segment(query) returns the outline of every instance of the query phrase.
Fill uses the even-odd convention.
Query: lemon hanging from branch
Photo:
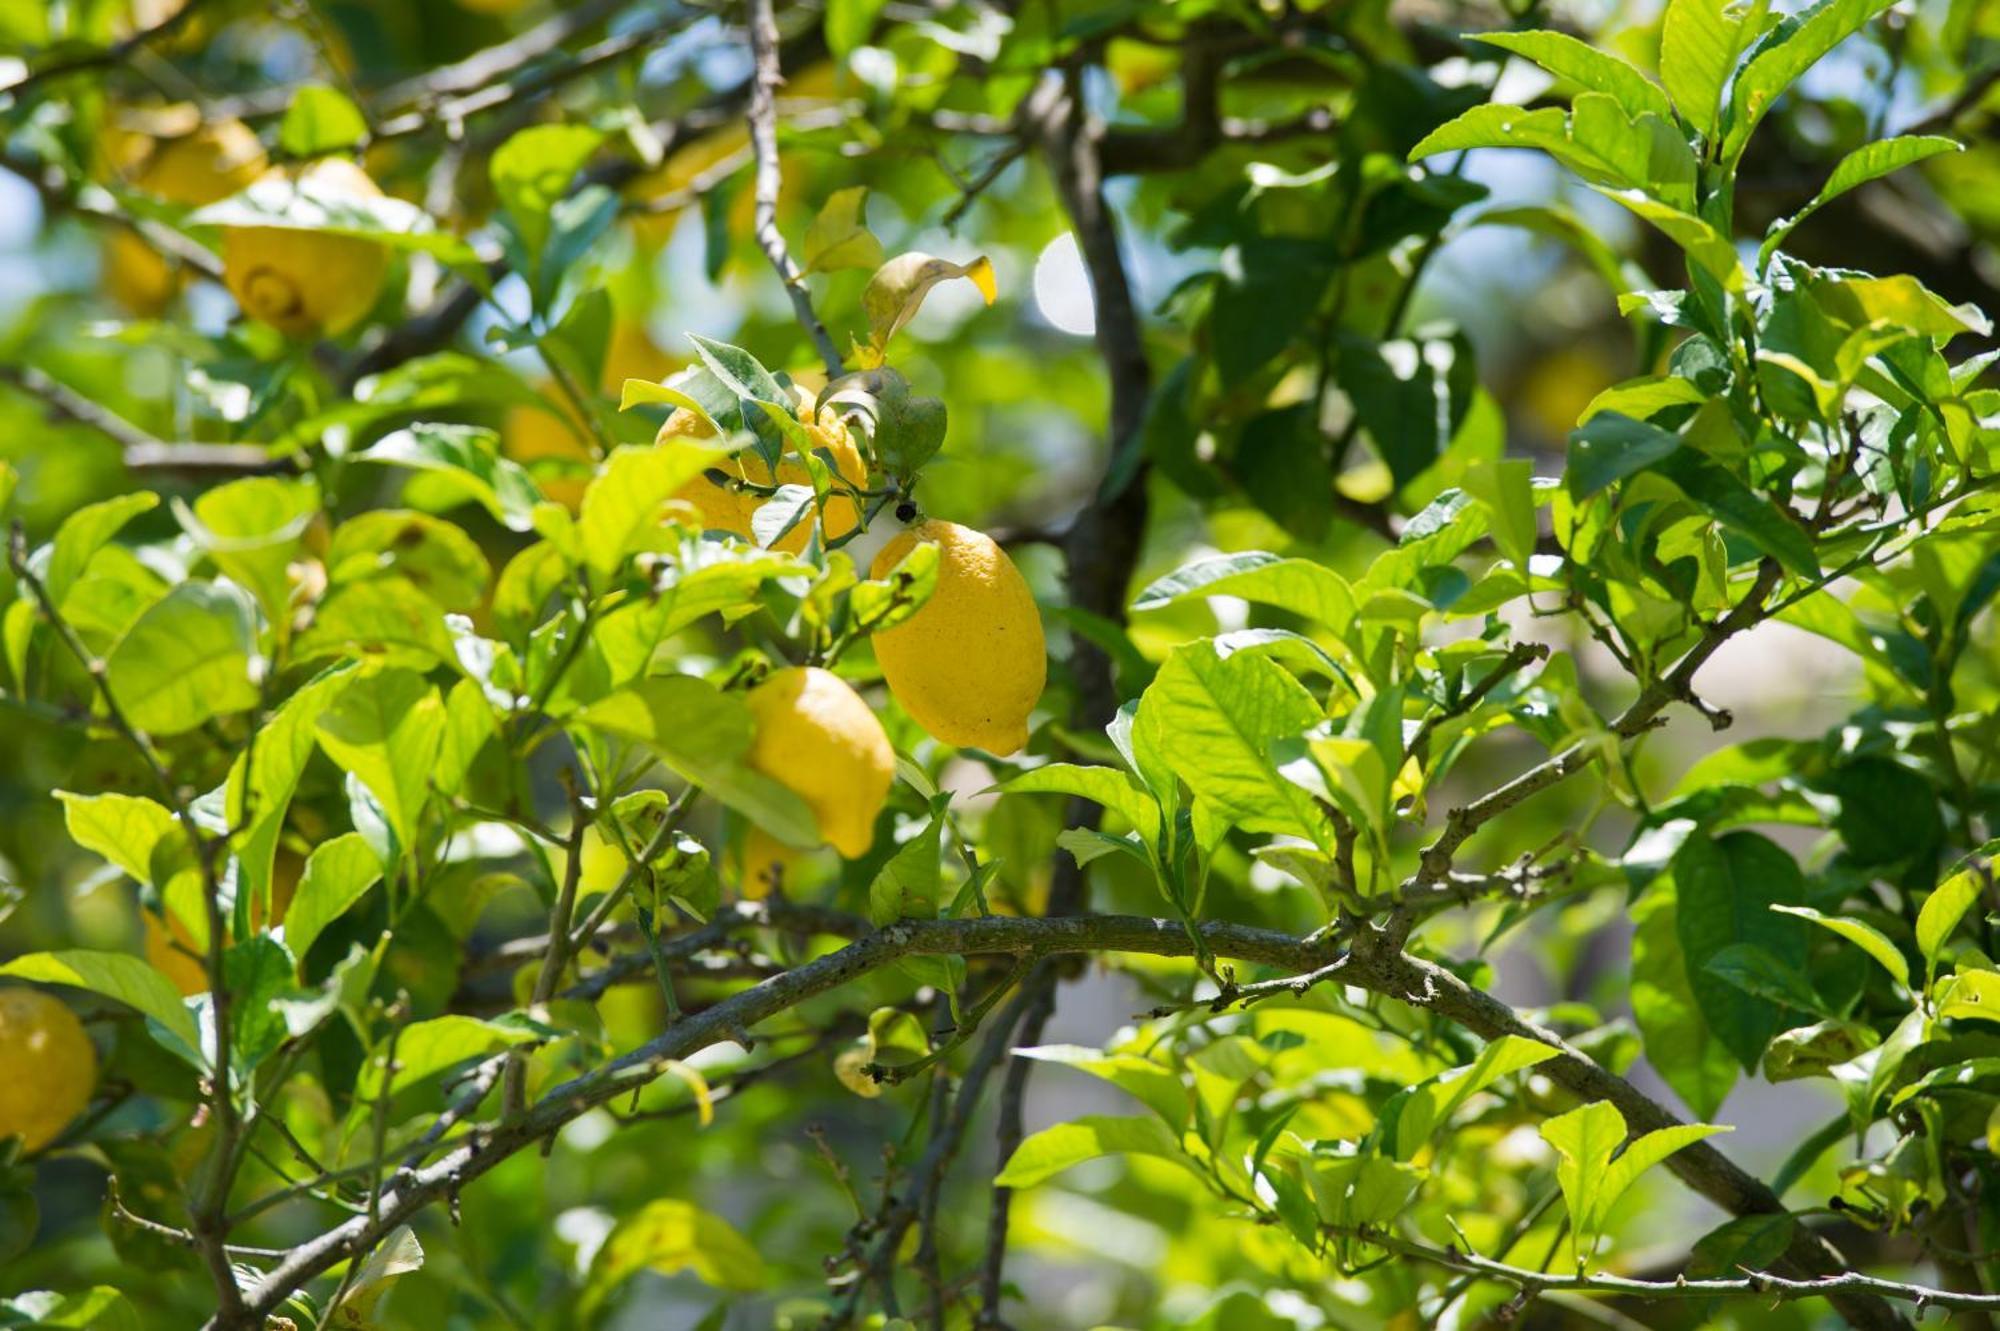
[[[929,599],[907,621],[873,636],[876,658],[897,701],[933,737],[955,746],[977,748],[1002,757],[1018,751],[1028,742],[1027,723],[1046,683],[1046,644],[1038,610],[1029,587],[1005,551],[984,532],[932,518],[891,539],[876,558],[870,576],[884,578],[920,543],[934,542],[940,550],[936,586]]]
[[[833,673],[817,667],[792,667],[775,672],[750,692],[746,700],[757,726],[748,758],[750,767],[795,792],[813,812],[822,835],[843,857],[854,859],[866,853],[874,841],[874,827],[894,779],[895,753],[879,720],[852,687]]]

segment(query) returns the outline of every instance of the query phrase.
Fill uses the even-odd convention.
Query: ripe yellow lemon
[[[814,813],[822,837],[847,859],[865,855],[874,840],[874,824],[885,803],[894,775],[894,751],[879,721],[853,688],[831,672],[813,666],[779,670],[749,692],[747,702],[757,727],[747,761],[751,768],[795,792]]]
[[[221,200],[247,187],[264,171],[265,159],[260,140],[239,121],[220,121],[202,125],[182,137],[154,139],[142,134],[119,135],[109,146],[117,171],[132,189],[187,207],[197,207]],[[138,314],[160,313],[178,288],[178,272],[134,231],[119,227],[105,238],[103,269],[106,288],[115,301]]]
[[[1027,721],[1046,683],[1046,646],[1039,613],[1027,584],[1007,554],[984,533],[934,518],[912,527],[889,542],[875,559],[871,576],[882,578],[919,542],[936,542],[941,552],[935,593],[908,621],[873,636],[876,657],[894,697],[930,735],[953,746],[979,748],[1001,757],[1012,754],[1028,742]]]
[[[704,475],[690,482],[675,496],[698,509],[705,529],[726,531],[752,541],[752,517],[768,497],[719,485]],[[800,389],[797,415],[812,440],[811,449],[831,456],[837,476],[858,488],[867,485],[867,465],[847,426],[831,408],[814,416],[811,396]],[[782,459],[775,474],[761,456],[746,448],[721,469],[739,479],[759,485],[810,485],[810,477],[802,462]],[[842,494],[830,497],[824,507],[822,540],[836,539],[852,532],[860,523],[860,508],[852,497]],[[655,440],[662,444],[676,437],[705,438],[713,433],[705,423],[684,408],[668,417]],[[804,550],[812,527],[809,514],[770,547],[793,555]]]
[[[383,245],[359,237],[287,227],[233,227],[225,230],[222,249],[225,282],[246,315],[295,338],[338,333],[353,325],[371,308],[388,270],[391,256]],[[381,192],[358,166],[342,159],[326,158],[284,176],[330,195],[379,196]]]
[[[19,1136],[29,1152],[41,1148],[87,1107],[97,1076],[97,1053],[81,1023],[66,1005],[43,992],[23,987],[0,989],[0,1138]]]

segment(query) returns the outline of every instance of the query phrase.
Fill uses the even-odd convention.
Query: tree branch
[[[147,46],[170,37],[200,13],[207,0],[186,0],[179,8],[156,24],[138,31],[107,47],[57,58],[42,66],[31,70],[10,84],[0,86],[0,95],[16,98],[43,82],[123,64]]]
[[[88,398],[33,365],[0,365],[0,379],[43,402],[53,414],[94,429],[121,446],[123,465],[136,470],[220,470],[234,473],[291,471],[291,463],[258,446],[206,443],[172,443],[159,439],[117,413]]]
[[[756,159],[754,235],[784,286],[798,321],[819,353],[829,379],[837,378],[846,371],[839,349],[815,313],[801,273],[790,256],[777,222],[777,204],[782,181],[776,141],[776,91],[783,81],[779,57],[779,41],[772,0],[749,0],[751,42],[755,66],[748,116],[751,137]]]
[[[1743,1277],[1698,1279],[1683,1277],[1670,1281],[1630,1278],[1611,1274],[1565,1275],[1513,1265],[1454,1248],[1442,1248],[1371,1227],[1355,1230],[1327,1229],[1357,1238],[1393,1253],[1451,1270],[1512,1286],[1531,1299],[1547,1292],[1570,1292],[1661,1301],[1748,1297],[1780,1302],[1814,1298],[1839,1299],[1856,1294],[1963,1310],[2000,1310],[2000,1295],[1973,1294],[1889,1280],[1849,1271],[1800,1279],[1748,1268]]]
[[[736,1041],[761,1022],[911,955],[1006,955],[1045,963],[1062,956],[1117,952],[1187,958],[1194,950],[1187,929],[1178,921],[1122,916],[996,917],[899,922],[688,1016],[645,1045],[549,1091],[522,1115],[475,1131],[432,1165],[401,1171],[381,1200],[379,1218],[355,1217],[300,1246],[266,1275],[245,1300],[251,1314],[268,1314],[291,1293],[416,1214],[577,1117],[663,1075],[670,1065],[714,1044]],[[1558,1052],[1539,1069],[1561,1088],[1584,1099],[1613,1101],[1635,1133],[1675,1125],[1679,1117],[1563,1041],[1440,967],[1393,951],[1374,938],[1358,943],[1344,972],[1345,982],[1431,1011],[1489,1040],[1510,1033],[1541,1041]],[[1245,926],[1212,922],[1199,926],[1205,945],[1218,956],[1304,973],[1322,969],[1343,955],[1335,943]],[[1785,1209],[1768,1188],[1704,1141],[1670,1156],[1666,1166],[1689,1186],[1733,1214],[1777,1214]],[[1835,1271],[1834,1255],[1822,1241],[1807,1234],[1795,1240],[1780,1274],[1804,1280]],[[1860,1327],[1900,1326],[1875,1291],[1855,1290],[1831,1294],[1843,1314]],[[759,910],[744,909],[737,918],[757,919]]]

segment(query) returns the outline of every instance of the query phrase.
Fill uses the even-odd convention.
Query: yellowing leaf
[[[760,1288],[765,1280],[764,1264],[756,1249],[730,1223],[686,1201],[661,1198],[648,1204],[617,1226],[596,1254],[580,1304],[586,1319],[620,1283],[646,1268],[667,1276],[685,1270],[717,1289],[746,1293]]]
[[[997,288],[991,262],[982,255],[964,266],[920,252],[908,252],[889,260],[878,268],[862,295],[863,311],[869,323],[870,344],[859,351],[865,366],[872,367],[880,364],[890,339],[916,315],[928,293],[939,281],[963,277],[976,285],[989,307],[997,297]]]
[[[863,213],[867,189],[864,185],[835,191],[807,230],[802,251],[804,273],[827,272],[843,269],[879,267],[883,262],[883,252],[879,242],[866,227]]]
[[[676,1059],[668,1059],[663,1064],[664,1070],[687,1084],[693,1095],[700,1127],[711,1126],[714,1117],[713,1098],[710,1087],[704,1076],[693,1066]]]

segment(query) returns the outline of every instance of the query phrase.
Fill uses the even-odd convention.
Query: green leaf
[[[1863,921],[1825,915],[1809,907],[1781,905],[1774,905],[1773,910],[1813,922],[1855,944],[1881,965],[1900,984],[1908,988],[1910,981],[1908,962],[1899,949],[1881,932]]]
[[[523,533],[532,529],[532,511],[542,497],[533,480],[520,465],[498,454],[498,437],[493,431],[469,425],[418,423],[387,435],[356,456],[354,460],[388,464],[448,476],[496,519],[511,530]]]
[[[1175,1070],[1136,1054],[1112,1053],[1075,1045],[1050,1045],[1012,1050],[1014,1056],[1071,1067],[1097,1077],[1127,1092],[1148,1106],[1176,1131],[1185,1129],[1192,1107],[1189,1091]]]
[[[344,94],[324,84],[305,84],[295,89],[279,129],[278,142],[285,154],[295,158],[312,158],[357,147],[367,139],[369,131],[365,116]]]
[[[1668,407],[1682,405],[1697,405],[1708,400],[1708,395],[1688,379],[1669,375],[1644,377],[1627,381],[1599,392],[1586,406],[1578,419],[1578,426],[1583,425],[1601,413],[1612,412],[1641,421]]]
[[[1736,1059],[1712,1033],[1695,996],[1677,930],[1676,894],[1670,877],[1655,881],[1630,910],[1635,926],[1630,1000],[1650,1064],[1698,1118],[1707,1119],[1717,1113],[1739,1076]]]
[[[1550,73],[1580,87],[1612,96],[1631,118],[1648,112],[1670,121],[1673,110],[1665,93],[1632,64],[1566,34],[1552,31],[1529,31],[1521,32],[1476,34],[1475,40],[1508,51],[1538,65]]]
[[[1533,490],[1532,463],[1526,460],[1486,460],[1468,466],[1461,479],[1461,486],[1487,508],[1494,540],[1506,557],[1522,569],[1526,569],[1535,550],[1537,537],[1536,506]]]
[[[1598,1210],[1595,1218],[1600,1227],[1608,1218],[1613,1205],[1643,1173],[1685,1147],[1711,1136],[1732,1131],[1728,1125],[1684,1124],[1655,1130],[1636,1139],[1610,1164],[1598,1186]]]
[[[1656,202],[1656,206],[1671,212],[1693,206],[1696,162],[1671,121],[1651,113],[1634,118],[1614,97],[1597,91],[1578,94],[1568,115],[1556,108],[1529,109],[1492,103],[1475,107],[1428,135],[1410,154],[1411,161],[1445,151],[1508,147],[1539,149],[1588,182],[1615,195],[1629,193]]]
[[[1212,643],[1203,641],[1174,649],[1144,696],[1144,706],[1154,717],[1165,760],[1197,796],[1211,803],[1217,813],[1247,830],[1302,836],[1325,849],[1331,844],[1327,817],[1306,792],[1279,774],[1271,749],[1281,741],[1294,739],[1321,720],[1323,713],[1309,692],[1284,670],[1262,656],[1246,652],[1220,657]]]
[[[1614,1161],[1613,1154],[1625,1139],[1628,1127],[1622,1114],[1608,1101],[1597,1101],[1545,1122],[1540,1133],[1562,1158],[1557,1167],[1557,1180],[1569,1209],[1580,1264],[1586,1261],[1616,1202],[1645,1171],[1687,1145],[1729,1128],[1704,1124],[1682,1125],[1660,1129],[1634,1140]]]
[[[191,860],[192,848],[179,828],[178,818],[169,810],[150,799],[113,792],[90,795],[58,790],[54,796],[63,804],[66,827],[71,840],[84,849],[95,852],[142,884],[154,885],[154,859],[162,844],[170,844]]]
[[[1759,250],[1758,263],[1762,269],[1793,229],[1830,201],[1851,190],[1907,166],[1944,153],[1964,151],[1964,145],[1953,139],[1934,135],[1895,136],[1866,144],[1843,157],[1816,195],[1797,212],[1771,222]]]
[[[106,668],[107,687],[133,726],[151,735],[176,735],[197,728],[214,718],[254,708],[260,701],[259,684],[265,661],[257,653],[256,610],[247,593],[228,583],[184,582],[146,610],[110,653]]]
[[[1004,783],[1002,789],[1010,794],[1057,793],[1078,796],[1096,803],[1115,813],[1132,825],[1149,844],[1157,841],[1160,831],[1159,806],[1151,793],[1133,775],[1114,767],[1052,763],[1024,772]]]
[[[1790,18],[1759,46],[1734,80],[1722,133],[1721,163],[1732,168],[1742,154],[1752,132],[1775,101],[1814,64],[1885,9],[1892,0],[1821,0],[1810,8]]]
[[[333,589],[315,610],[308,628],[294,640],[293,653],[300,661],[337,655],[388,666],[424,670],[456,660],[455,647],[438,604],[404,577],[377,577]]]
[[[739,347],[690,333],[689,338],[703,364],[735,398],[780,406],[788,411],[795,407],[794,399],[753,355]],[[746,418],[745,428],[754,428]]]
[[[80,1331],[141,1331],[141,1322],[131,1303],[122,1292],[114,1287],[99,1285],[79,1293],[63,1294],[52,1291],[31,1291],[0,1301],[0,1326],[26,1328],[30,1331],[55,1331],[72,1327]]]
[[[1743,20],[1725,13],[1726,0],[1669,0],[1662,20],[1659,62],[1661,77],[1682,118],[1707,140],[1715,139],[1721,93],[1741,54]]]
[[[1432,131],[1411,150],[1407,157],[1412,162],[1441,153],[1482,148],[1511,147],[1548,149],[1550,144],[1561,145],[1567,138],[1568,116],[1557,106],[1534,109],[1498,104],[1481,104]]]
[[[201,1045],[193,1015],[173,982],[140,958],[122,953],[82,950],[31,953],[0,966],[0,974],[32,981],[79,988],[116,1000],[152,1019],[181,1045],[174,1052],[201,1061]]]
[[[1539,1134],[1561,1156],[1556,1171],[1558,1183],[1568,1209],[1580,1262],[1591,1252],[1598,1231],[1595,1222],[1601,1211],[1601,1194],[1614,1152],[1625,1140],[1628,1128],[1621,1112],[1608,1101],[1596,1101],[1544,1122]]]
[[[941,819],[933,816],[917,834],[903,842],[875,875],[869,890],[869,918],[879,927],[903,919],[933,919],[938,913],[942,888]]]
[[[1133,612],[1159,609],[1188,598],[1227,595],[1287,610],[1326,628],[1337,636],[1344,635],[1356,612],[1355,598],[1346,580],[1330,568],[1310,559],[1282,557],[1262,550],[1206,557],[1151,582],[1132,603]]]
[[[802,272],[806,274],[853,268],[874,269],[882,263],[884,255],[880,244],[867,228],[864,214],[867,186],[855,186],[834,191],[808,228],[801,251]],[[827,21],[830,32],[835,22],[830,9]]]
[[[416,848],[421,812],[430,794],[432,773],[440,750],[444,728],[444,705],[436,688],[413,671],[391,669],[355,679],[319,718],[316,730],[320,746],[338,767],[356,777],[375,797],[404,854]]]
[[[582,709],[575,723],[647,745],[667,766],[757,822],[780,840],[797,847],[815,846],[820,839],[814,814],[793,791],[747,767],[743,760],[750,746],[754,724],[740,694],[723,692],[704,680],[686,674],[646,677]]]
[[[322,673],[296,690],[261,728],[256,741],[232,765],[225,786],[225,812],[232,826],[242,829],[234,840],[241,892],[247,892],[253,902],[268,902],[276,847],[294,794],[316,746],[315,727],[319,716],[345,686],[351,667],[341,666]]]
[[[1819,567],[1812,539],[1804,528],[1770,499],[1753,489],[1730,471],[1693,449],[1674,452],[1654,463],[1652,469],[1674,483],[1702,511],[1784,565],[1787,570],[1808,578],[1818,577]]]
[[[823,25],[828,49],[836,61],[843,61],[868,40],[886,0],[828,0],[824,12]]]
[[[1381,1227],[1408,1213],[1418,1187],[1425,1181],[1426,1172],[1414,1165],[1370,1155],[1356,1155],[1343,1158],[1315,1160],[1312,1178],[1320,1217],[1325,1223],[1346,1229],[1364,1225]]]
[[[510,1047],[542,1040],[545,1033],[529,1025],[487,1020],[461,1014],[449,1014],[403,1026],[394,1043],[395,1071],[387,1086],[388,1094],[396,1094],[455,1067]],[[355,1096],[364,1101],[376,1100],[384,1093],[384,1062],[388,1051],[386,1039],[363,1065],[356,1080]]]
[[[1682,250],[1692,264],[1704,270],[1728,292],[1741,291],[1746,279],[1737,251],[1731,240],[1701,218],[1635,189],[1599,188],[1600,192],[1652,225]]]
[[[1477,385],[1472,348],[1462,333],[1447,337],[1396,340],[1380,343],[1353,334],[1340,338],[1335,363],[1336,380],[1351,399],[1360,424],[1390,470],[1393,484],[1399,489],[1430,468],[1449,449],[1470,408]],[[1290,454],[1280,454],[1280,469],[1267,482],[1280,497],[1297,491],[1301,468]],[[1309,406],[1296,409],[1297,426],[1314,460],[1320,457],[1323,446]],[[1270,413],[1261,420],[1287,421],[1286,413]]]
[[[1704,968],[1709,974],[1722,978],[1745,993],[1766,999],[1782,1008],[1790,1008],[1824,1017],[1833,1015],[1801,968],[1776,956],[1759,944],[1743,942],[1727,945],[1708,958]]]
[[[1961,970],[1939,986],[1936,1002],[1936,1015],[1941,1019],[1976,1020],[2000,1023],[2000,973],[1983,970]]]
[[[575,177],[603,141],[603,133],[592,127],[574,124],[542,124],[519,131],[493,152],[488,168],[497,198],[512,220],[526,254],[539,256],[549,241],[551,209],[566,196]]]
[[[391,249],[427,253],[464,272],[480,267],[479,255],[464,239],[439,230],[434,219],[419,206],[389,195],[359,191],[325,173],[274,173],[252,184],[247,190],[202,208],[187,218],[187,225],[196,228],[268,228],[322,232],[370,240]]]
[[[1165,1159],[1193,1170],[1193,1163],[1185,1153],[1175,1132],[1158,1118],[1085,1116],[1051,1126],[1023,1140],[994,1180],[995,1187],[1023,1188],[1035,1185],[1079,1163],[1109,1155],[1140,1154]]]
[[[308,858],[284,920],[285,943],[301,963],[319,935],[367,892],[382,877],[382,865],[361,834],[349,832],[317,845]]]
[[[1756,945],[1794,972],[1804,967],[1807,940],[1800,924],[1769,909],[1774,905],[1803,905],[1804,881],[1792,857],[1765,837],[1740,830],[1715,839],[1699,831],[1685,841],[1671,863],[1678,896],[1676,923],[1691,987],[1710,1027],[1747,1071],[1754,1069],[1765,1047],[1782,1024],[1779,1007],[1767,998],[1751,994],[1710,971],[1710,962],[1733,945]]]
[[[766,1283],[765,1265],[756,1248],[726,1221],[686,1201],[658,1198],[618,1224],[596,1253],[581,1295],[580,1309],[586,1320],[618,1286],[643,1269],[670,1276],[686,1270],[713,1288],[740,1293],[755,1292]]]
[[[78,508],[64,519],[51,546],[48,562],[41,574],[44,589],[53,605],[62,609],[69,592],[99,550],[133,518],[156,507],[159,501],[157,494],[142,491],[118,496]]]
[[[337,528],[322,557],[330,584],[342,585],[386,574],[404,577],[447,611],[471,615],[480,610],[492,578],[491,567],[477,543],[458,526],[429,514],[404,509],[379,509],[352,517]]]
[[[1986,884],[1985,872],[1976,866],[1969,866],[1950,876],[1926,898],[1919,912],[1915,928],[1915,936],[1919,952],[1926,961],[1928,970],[1933,973],[1949,939],[1965,915],[1984,893]]]
[[[1565,482],[1572,497],[1580,500],[1595,495],[1614,483],[1650,467],[1677,451],[1682,443],[1680,435],[1612,410],[1593,414],[1581,427],[1570,433]]]
[[[1543,1042],[1507,1034],[1487,1044],[1473,1063],[1440,1073],[1392,1099],[1380,1117],[1387,1152],[1399,1160],[1411,1160],[1451,1118],[1466,1101],[1506,1075],[1540,1064],[1558,1053]]]
[[[320,510],[318,487],[313,484],[273,477],[249,477],[206,490],[189,506],[176,501],[174,507],[184,529],[202,545],[219,572],[252,592],[269,623],[282,626],[289,620],[293,590],[288,570],[301,554],[301,538]]]
[[[585,492],[579,512],[578,529],[585,557],[593,572],[609,578],[628,556],[641,548],[659,525],[661,507],[684,486],[728,458],[735,447],[678,437],[663,446],[626,446],[615,450]]]

